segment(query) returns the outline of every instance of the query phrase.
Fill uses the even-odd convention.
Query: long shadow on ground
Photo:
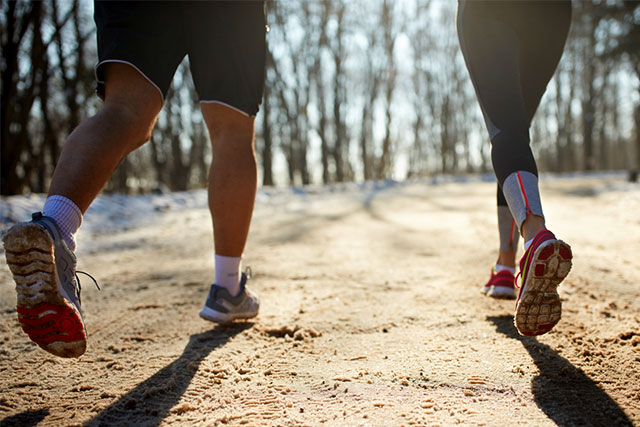
[[[46,417],[50,414],[48,409],[41,409],[36,411],[30,410],[11,416],[5,418],[0,421],[0,427],[6,427],[15,426],[26,427],[35,426],[39,423]]]
[[[558,425],[563,426],[633,426],[632,422],[614,400],[583,372],[561,356],[549,346],[541,343],[536,338],[521,336],[513,324],[513,316],[487,316],[488,320],[496,325],[497,331],[511,338],[519,340],[527,350],[540,371],[539,375],[532,380],[532,390],[536,404],[546,415]]]
[[[156,426],[160,424],[172,407],[176,404],[188,387],[200,364],[213,350],[225,344],[232,337],[251,327],[253,323],[236,323],[228,325],[219,325],[209,331],[192,335],[181,356],[177,359],[141,383],[83,425],[88,426],[106,426],[121,425]]]

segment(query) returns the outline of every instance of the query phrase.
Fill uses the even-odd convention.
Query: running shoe
[[[520,273],[521,277],[520,290],[516,304],[514,319],[515,326],[522,335],[530,336],[541,335],[551,330],[559,321],[561,317],[561,302],[556,288],[568,274],[571,268],[572,253],[569,245],[562,241],[556,239],[553,233],[545,229],[537,233],[532,242],[520,261]]]
[[[18,320],[23,330],[31,340],[50,353],[62,357],[79,357],[85,352],[87,345],[87,335],[81,312],[80,287],[76,272],[76,257],[63,240],[59,228],[54,220],[39,213],[33,213],[31,222],[19,223],[9,229],[3,239],[7,263],[12,273],[16,284]]]
[[[498,299],[516,299],[514,285],[515,277],[509,270],[503,270],[496,273],[495,265],[491,271],[491,275],[489,281],[484,286],[482,292],[486,295]]]
[[[259,309],[259,298],[246,287],[246,283],[251,274],[242,273],[240,287],[240,291],[237,296],[232,296],[227,289],[212,283],[205,305],[198,315],[206,320],[219,323],[227,323],[239,319],[247,319],[255,317],[258,313]]]

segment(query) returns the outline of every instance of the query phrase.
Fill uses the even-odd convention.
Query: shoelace
[[[81,285],[78,273],[83,274],[88,277],[92,279],[98,290],[102,290],[101,289],[96,280],[92,275],[83,271],[76,270],[75,275],[77,286],[78,286],[77,291],[77,296],[79,305],[81,305],[81,298],[80,294],[81,290]]]
[[[101,291],[101,289],[97,281],[93,276],[88,273],[83,271],[77,270],[75,274],[75,275],[78,285],[79,290],[81,289],[80,280],[78,276],[78,273],[82,274],[89,277],[94,283],[97,289]]]
[[[516,288],[520,289],[519,280],[518,280],[521,275],[522,272],[520,270],[515,277],[514,280],[514,284]]]

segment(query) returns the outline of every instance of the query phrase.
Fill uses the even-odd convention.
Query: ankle
[[[53,219],[57,225],[63,239],[71,251],[75,252],[76,247],[75,234],[82,223],[82,212],[73,201],[63,196],[57,195],[53,195],[48,197],[43,208],[42,214]]]
[[[515,268],[515,260],[516,254],[515,256],[515,251],[511,251],[507,252],[499,252],[499,255],[496,264],[511,268]]]
[[[498,274],[504,271],[508,271],[509,272],[513,275],[515,275],[515,267],[510,267],[498,264],[495,265],[494,273],[497,274]]]
[[[527,242],[534,238],[540,231],[545,229],[545,221],[543,217],[535,215],[529,215],[522,224],[521,228],[523,237],[526,243]]]
[[[230,294],[234,296],[238,294],[240,290],[241,268],[242,257],[229,257],[216,254],[215,257],[215,284],[228,290]]]

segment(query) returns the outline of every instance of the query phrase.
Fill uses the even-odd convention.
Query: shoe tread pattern
[[[528,277],[523,285],[523,290],[517,305],[514,318],[515,326],[522,335],[531,336],[540,335],[550,331],[560,320],[562,307],[560,298],[556,289],[569,273],[572,263],[572,253],[569,245],[560,240],[553,239],[543,243],[536,251],[531,261]]]
[[[48,232],[41,226],[31,223],[15,224],[3,238],[7,263],[12,273],[16,286],[18,319],[24,332],[28,334],[31,340],[50,353],[62,357],[78,357],[85,352],[87,343],[84,325],[81,317],[76,308],[60,294],[55,264],[54,243]]]

